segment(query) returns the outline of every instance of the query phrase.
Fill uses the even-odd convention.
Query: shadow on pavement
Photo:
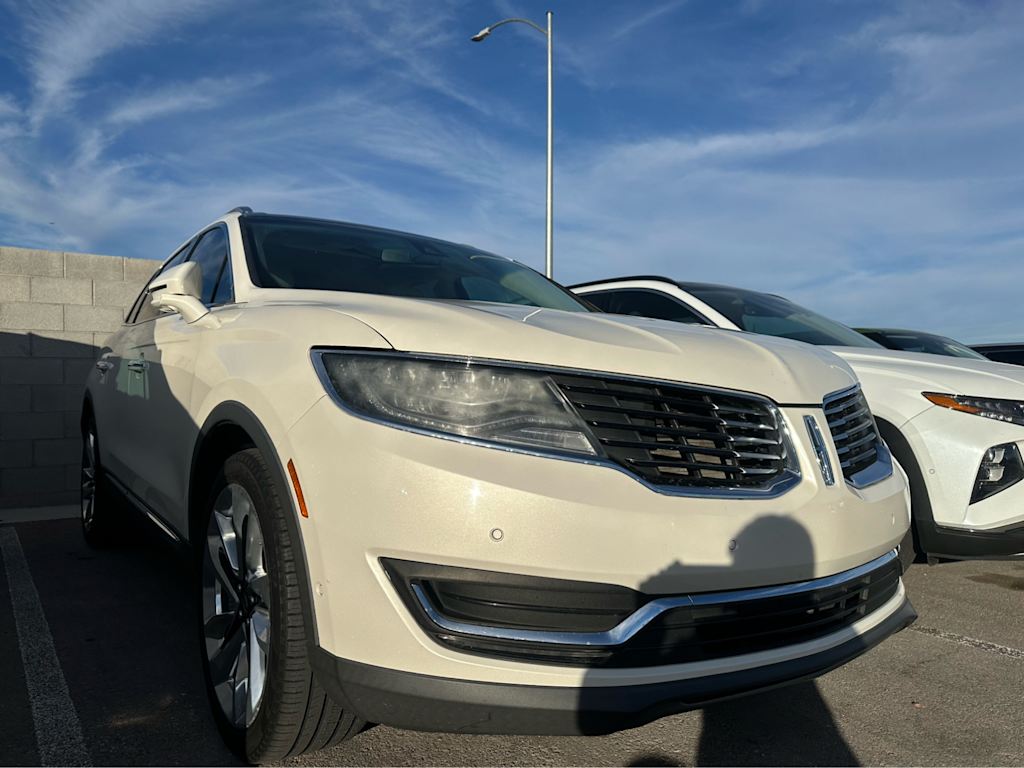
[[[91,550],[84,542],[76,519],[20,524],[16,528],[33,576],[93,764],[100,765],[235,765],[239,763],[223,744],[210,715],[202,678],[194,601],[190,593],[191,575],[188,563],[141,522],[131,524],[129,545],[102,551]],[[33,763],[37,756],[5,754],[4,762]]]

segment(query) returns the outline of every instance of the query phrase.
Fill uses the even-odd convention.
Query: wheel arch
[[[296,567],[299,573],[303,596],[302,605],[312,645],[318,645],[318,634],[312,605],[312,590],[304,542],[300,529],[292,491],[274,443],[267,430],[257,416],[247,406],[235,401],[226,401],[215,407],[208,416],[198,434],[192,454],[187,495],[188,510],[188,540],[194,546],[203,539],[206,522],[204,512],[210,483],[214,480],[224,460],[232,453],[252,447],[260,452],[266,462],[280,499],[287,505],[285,518],[289,534],[295,543],[294,551],[297,555]]]
[[[916,456],[906,437],[893,423],[876,415],[876,421],[880,435],[888,446],[894,457],[906,473],[910,485],[911,501],[911,528],[915,549],[921,553],[928,553],[931,542],[929,534],[934,527],[934,520],[928,488]]]

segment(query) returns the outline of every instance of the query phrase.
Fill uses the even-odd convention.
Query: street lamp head
[[[485,27],[478,33],[471,37],[471,41],[476,42],[480,42],[482,41],[491,34],[492,28],[490,27]]]

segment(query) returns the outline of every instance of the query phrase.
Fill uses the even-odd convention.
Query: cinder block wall
[[[126,312],[157,265],[156,261],[79,253],[0,246],[0,508],[77,503],[81,449],[79,420],[84,380],[107,336],[119,327]]]

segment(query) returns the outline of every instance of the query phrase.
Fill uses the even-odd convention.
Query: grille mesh
[[[734,487],[754,489],[768,487],[787,469],[786,446],[776,410],[768,403],[757,398],[700,390],[683,386],[561,375],[555,375],[552,379],[594,433],[610,459],[654,485],[697,488]]]
[[[836,447],[844,477],[849,479],[861,471],[873,465],[878,459],[878,437],[875,422],[861,389],[857,387],[825,398],[823,405],[825,415]]]

